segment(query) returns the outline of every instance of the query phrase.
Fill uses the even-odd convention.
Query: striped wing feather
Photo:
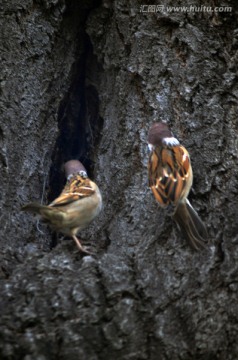
[[[155,149],[151,155],[149,162],[149,184],[156,199],[163,208],[171,204],[176,206],[178,202],[182,199],[185,194],[185,189],[190,168],[190,163],[189,156],[187,151],[184,147],[180,145],[181,146],[169,147],[159,147]]]
[[[58,206],[65,205],[78,200],[92,195],[95,191],[91,188],[90,184],[90,180],[87,178],[85,179],[78,175],[75,175],[68,181],[63,191],[49,206]]]

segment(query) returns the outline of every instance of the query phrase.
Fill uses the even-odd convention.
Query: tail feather
[[[30,203],[25,205],[20,209],[23,211],[25,211],[41,215],[42,210],[43,210],[48,207],[47,206],[36,203],[32,202],[34,203]]]
[[[186,201],[188,202],[179,204],[174,215],[174,219],[186,237],[190,245],[193,249],[198,250],[204,248],[208,241],[208,236],[206,228],[204,224],[188,200]]]
[[[187,201],[187,208],[192,219],[197,228],[198,232],[203,239],[207,242],[208,240],[208,235],[206,227],[202,220],[200,218],[198,214],[192,206],[188,200]]]
[[[64,213],[63,209],[60,209],[56,207],[53,207],[36,203],[31,203],[24,205],[20,210],[25,211],[40,215],[43,220],[50,223],[53,227],[55,226],[57,227],[63,221],[64,217]]]

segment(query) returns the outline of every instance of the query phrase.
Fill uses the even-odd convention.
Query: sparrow
[[[155,198],[161,207],[166,209],[178,225],[180,229],[184,234],[192,248],[196,250],[204,248],[208,237],[206,227],[187,198],[193,183],[193,175],[190,157],[188,152],[173,135],[166,123],[158,122],[152,125],[148,134],[148,145],[150,152],[148,164],[148,173],[149,185]]]
[[[89,253],[81,244],[77,236],[77,233],[89,225],[99,213],[102,207],[102,198],[98,186],[92,181],[88,177],[86,170],[80,161],[76,160],[70,160],[64,164],[64,168],[67,180],[65,187],[59,196],[52,202],[48,205],[43,205],[36,203],[30,203],[23,206],[21,210],[37,214],[55,230],[64,234],[72,237],[80,251],[84,253]]]

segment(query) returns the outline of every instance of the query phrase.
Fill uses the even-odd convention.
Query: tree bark
[[[4,0],[1,6],[1,76],[0,119],[1,224],[0,235],[1,282],[0,359],[138,360],[237,359],[238,314],[237,295],[238,290],[237,209],[238,124],[237,119],[238,88],[237,82],[238,30],[238,4],[231,0],[220,5],[217,1],[209,1],[206,6],[220,9],[212,12],[202,8],[199,1],[184,0],[182,6],[189,8],[170,11],[168,6],[175,6],[172,1],[161,1],[156,13],[148,1],[47,0]],[[166,120],[176,136],[190,152],[194,175],[193,188],[188,198],[208,227],[210,245],[200,253],[191,250],[173,221],[156,203],[147,185],[147,133],[152,122]],[[31,201],[47,203],[59,194],[65,182],[61,164],[72,158],[81,160],[101,190],[104,206],[100,215],[82,234],[83,242],[92,248],[95,256],[81,256],[72,240],[56,235],[46,226],[20,210],[22,205]]]

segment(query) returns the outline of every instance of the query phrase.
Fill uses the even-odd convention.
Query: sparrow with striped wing
[[[167,124],[160,122],[152,125],[149,131],[148,138],[148,145],[151,152],[149,157],[148,168],[149,185],[156,199],[161,207],[167,209],[174,219],[188,240],[190,244],[195,250],[199,250],[205,246],[208,237],[206,227],[192,206],[187,198],[191,188],[193,180],[193,174],[189,154],[188,152],[173,135]]]
[[[36,203],[31,203],[22,207],[22,210],[34,213],[39,214],[43,220],[49,224],[53,229],[64,234],[72,237],[81,252],[88,253],[88,251],[84,249],[76,235],[81,230],[87,227],[91,222],[100,212],[102,205],[102,198],[98,186],[88,178],[87,173],[82,163],[77,160],[71,160],[66,162],[64,166],[67,179],[67,182],[62,192],[53,202],[48,205],[43,205]]]

